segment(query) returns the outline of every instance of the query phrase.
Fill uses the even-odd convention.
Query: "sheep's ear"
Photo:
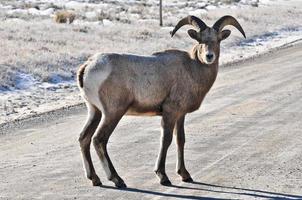
[[[221,41],[229,37],[231,33],[231,31],[229,30],[224,30],[220,32],[219,35],[219,40]]]
[[[188,32],[189,36],[193,39],[198,40],[197,36],[197,32],[195,30],[191,29],[189,29]]]

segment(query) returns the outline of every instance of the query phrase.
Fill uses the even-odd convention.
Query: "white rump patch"
[[[103,54],[95,54],[94,56],[90,58],[89,63],[86,68],[84,76],[84,85],[83,89],[86,97],[88,98],[89,102],[96,106],[102,111],[103,109],[102,105],[99,98],[99,91],[102,84],[108,77],[110,74],[112,70],[111,66],[109,64],[108,60],[108,56]]]

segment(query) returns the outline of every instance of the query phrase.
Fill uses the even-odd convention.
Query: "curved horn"
[[[207,25],[200,19],[194,16],[188,16],[184,18],[179,21],[173,30],[173,31],[169,32],[171,33],[171,38],[176,33],[178,29],[185,25],[190,24],[188,25],[192,25],[196,28],[200,30],[203,30],[207,28]]]
[[[238,29],[244,37],[245,39],[246,37],[245,33],[243,29],[239,23],[234,17],[230,16],[227,15],[222,17],[218,20],[217,20],[213,26],[213,30],[214,29],[218,32],[220,32],[225,26],[230,25],[231,25]]]

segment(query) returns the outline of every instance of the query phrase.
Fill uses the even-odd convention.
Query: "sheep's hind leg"
[[[84,126],[79,138],[83,163],[84,168],[86,175],[86,177],[92,181],[93,186],[98,186],[102,185],[102,184],[99,178],[95,172],[95,171],[91,158],[90,150],[91,138],[93,135],[101,119],[102,114],[99,110],[89,103],[88,102],[86,103],[88,110],[88,117],[85,125]]]
[[[187,182],[193,182],[193,180],[185,167],[184,156],[184,151],[185,139],[184,122],[185,116],[184,116],[177,120],[174,131],[174,133],[176,137],[177,153],[177,159],[176,172],[182,177],[182,181]]]
[[[107,144],[110,136],[114,130],[124,113],[106,114],[103,113],[103,118],[97,129],[96,134],[94,138],[94,146],[99,157],[101,161],[103,167],[107,175],[108,180],[109,180],[113,181],[118,188],[122,188],[126,187],[126,185],[123,180],[117,173],[111,161],[107,151]]]
[[[172,114],[168,115],[169,114],[163,114],[162,120],[161,123],[162,127],[162,131],[160,145],[160,149],[156,164],[155,171],[156,174],[160,180],[160,184],[167,186],[171,185],[171,183],[165,171],[165,166],[167,151],[171,143],[173,136],[173,130],[175,123],[175,118]]]

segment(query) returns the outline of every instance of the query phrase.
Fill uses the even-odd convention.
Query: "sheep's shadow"
[[[238,196],[240,199],[245,197],[262,198],[266,198],[276,200],[285,200],[289,199],[294,200],[302,199],[302,196],[298,195],[294,195],[282,193],[265,191],[264,190],[250,189],[243,188],[237,187],[223,186],[193,181],[195,182],[190,183],[194,186],[187,186],[171,185],[166,188],[174,188],[178,191],[181,189],[188,190],[192,190],[197,191],[195,190],[203,191],[220,194],[232,194]],[[173,193],[173,191],[169,192],[161,192],[143,189],[135,188],[129,188],[119,189],[115,187],[111,186],[106,186],[104,185],[101,187],[109,189],[120,190],[136,193],[142,193],[157,196],[167,197],[171,197],[185,199],[199,199],[220,200],[225,198],[215,198],[203,196],[189,195],[185,195],[181,194]]]
[[[178,194],[171,192],[161,192],[149,190],[143,189],[133,188],[129,187],[121,189],[111,186],[103,185],[101,187],[103,188],[110,189],[128,191],[126,192],[140,193],[157,196],[164,197],[171,197],[175,198],[184,199],[201,200],[199,199],[206,200],[225,200],[227,199],[221,198],[215,198],[202,196],[186,195]],[[171,187],[175,187],[173,186],[168,186]]]

